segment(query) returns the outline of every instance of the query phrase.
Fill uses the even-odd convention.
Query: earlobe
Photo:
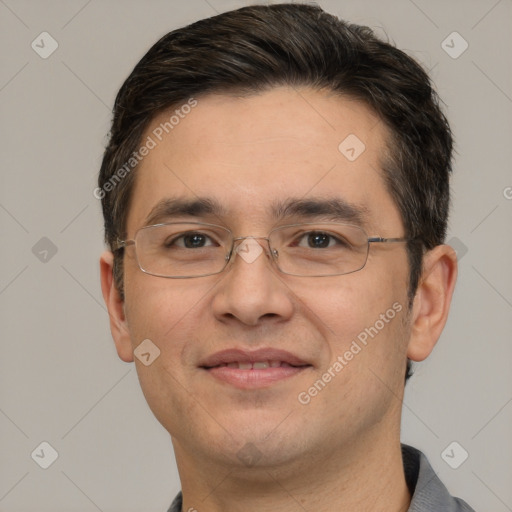
[[[438,340],[446,323],[457,275],[457,260],[455,251],[449,245],[439,245],[424,255],[423,268],[413,305],[411,319],[411,336],[408,347],[407,354],[408,358],[414,361],[422,361],[429,356]]]
[[[126,362],[133,362],[133,351],[124,309],[124,303],[115,284],[113,276],[113,255],[111,251],[107,251],[100,256],[100,270],[102,294],[109,314],[111,331],[119,357]]]

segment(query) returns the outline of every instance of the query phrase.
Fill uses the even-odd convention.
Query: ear
[[[101,284],[103,297],[108,310],[111,331],[119,358],[126,362],[131,362],[134,360],[133,355],[133,351],[124,309],[124,303],[115,284],[113,276],[113,253],[108,251],[101,255],[100,260],[100,266]]]
[[[414,361],[422,361],[429,356],[438,340],[446,323],[457,275],[457,258],[454,249],[447,245],[440,245],[425,254],[423,261],[423,269],[413,303],[411,321],[411,336],[408,346],[407,354],[408,358]]]

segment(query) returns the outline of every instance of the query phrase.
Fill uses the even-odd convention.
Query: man
[[[368,28],[347,24],[311,5],[284,5],[243,7],[171,32],[155,44],[137,65],[117,95],[110,139],[102,163],[97,194],[102,200],[108,251],[101,258],[102,291],[109,311],[112,334],[121,360],[135,361],[142,389],[153,412],[172,437],[182,488],[169,511],[441,511],[470,511],[468,504],[450,496],[420,451],[400,444],[401,401],[411,361],[423,361],[432,351],[446,322],[457,271],[455,251],[444,243],[448,211],[452,137],[426,74],[417,63],[396,48],[377,39]]]

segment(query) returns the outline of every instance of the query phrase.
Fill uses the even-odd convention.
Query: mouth
[[[250,389],[266,387],[299,374],[313,367],[309,363],[288,352],[274,349],[260,349],[256,351],[247,351],[236,349],[232,349],[215,353],[200,364],[200,368],[216,379],[242,389]]]

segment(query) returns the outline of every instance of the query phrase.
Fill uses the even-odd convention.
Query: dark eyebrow
[[[318,220],[353,223],[359,225],[364,225],[368,214],[368,209],[363,206],[356,205],[340,198],[289,198],[284,201],[278,201],[271,205],[270,213],[275,222],[292,217],[300,221],[311,220]],[[145,226],[164,222],[170,218],[187,216],[198,217],[215,217],[219,219],[229,217],[229,213],[223,205],[213,198],[200,197],[195,199],[181,198],[167,198],[158,202],[146,218]]]
[[[211,216],[221,217],[228,215],[225,209],[220,203],[213,199],[209,198],[199,198],[195,199],[179,198],[167,198],[158,202],[152,209],[146,218],[145,225],[151,225],[159,223],[170,217],[177,217],[190,216],[194,217]]]
[[[340,198],[311,198],[307,199],[297,198],[290,198],[283,202],[277,202],[273,207],[272,212],[275,220],[291,217],[298,217],[302,220],[323,220],[339,222],[348,222],[359,225],[364,225],[367,220],[369,210],[364,206],[360,205],[356,205]]]

